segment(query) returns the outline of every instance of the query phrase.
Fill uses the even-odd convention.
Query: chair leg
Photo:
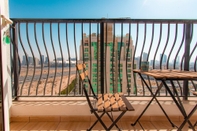
[[[195,122],[194,127],[197,126],[197,120],[196,123]]]
[[[108,131],[112,129],[111,128],[115,125],[116,125],[116,124],[120,119],[126,112],[127,111],[123,111],[115,120],[114,122],[113,120],[113,122],[109,128],[108,127]],[[120,130],[119,127],[118,129]]]
[[[112,130],[111,129],[114,125],[119,129],[117,130],[121,130],[116,123],[120,120],[120,119],[126,112],[127,111],[123,111],[114,121],[112,118],[109,114],[110,113],[104,112],[99,116],[94,110],[93,114],[94,113],[97,118],[97,119],[89,129],[87,129],[87,131],[91,131],[94,126],[95,126],[98,121],[99,121],[106,131]],[[107,127],[104,123],[101,118],[103,117],[105,113],[108,115],[112,122],[112,123],[109,127],[108,129]]]
[[[106,113],[112,122],[114,122],[113,118],[110,116],[108,112]],[[116,128],[118,128],[120,131],[120,129],[117,124],[115,124]]]
[[[93,113],[94,113],[97,118],[97,119],[93,124],[88,130],[89,131],[91,131],[94,126],[95,126],[98,121],[100,122],[105,129],[106,131],[107,129],[107,127],[106,126],[101,119],[105,113],[104,111],[100,116],[94,111]]]

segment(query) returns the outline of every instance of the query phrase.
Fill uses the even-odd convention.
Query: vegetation
[[[77,78],[76,78],[70,83],[72,84],[68,85],[68,87],[63,90],[62,90],[60,94],[66,94],[66,95],[70,93],[75,87],[77,80]]]

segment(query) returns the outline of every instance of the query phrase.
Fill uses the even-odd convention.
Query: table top
[[[188,71],[174,70],[154,70],[146,71],[136,70],[132,70],[136,73],[138,73],[154,77],[155,79],[159,80],[163,79],[168,80],[197,80],[197,72],[192,71]]]

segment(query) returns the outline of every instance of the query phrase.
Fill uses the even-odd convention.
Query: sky
[[[47,18],[51,19],[56,18],[64,19],[73,18],[87,18],[121,18],[142,19],[197,19],[197,10],[196,6],[197,4],[197,0],[9,0],[9,8],[10,18]],[[175,38],[175,25],[171,25],[171,33],[166,51],[170,51],[171,46]],[[151,33],[150,33],[152,26],[148,24],[147,28],[147,32],[146,41],[149,44],[146,44],[148,47],[151,40]],[[36,27],[38,40],[42,41],[40,45],[44,50],[43,42],[41,37],[42,35],[39,30],[42,26],[38,24]],[[27,35],[23,30],[20,37],[24,38],[23,43],[27,46],[26,50],[29,52],[28,46]],[[159,37],[159,25],[156,25],[155,32],[155,37],[153,43],[157,44]],[[140,25],[141,30],[142,34],[139,38],[139,43],[143,43],[144,35],[144,25]],[[180,43],[182,36],[182,25],[179,25],[178,36],[179,38],[176,43]],[[59,48],[58,42],[58,38],[57,33],[53,33],[53,39],[55,44],[56,44],[55,48]],[[29,33],[28,35],[33,46],[36,48],[34,34]],[[165,45],[167,36],[166,33],[162,33],[162,39],[161,44]],[[77,40],[77,45],[79,46],[81,38],[80,31],[79,29]],[[46,42],[51,44],[51,40],[49,37],[50,33],[46,33]],[[65,47],[61,47],[66,49],[66,40],[64,36],[60,38]],[[73,44],[74,37],[68,35],[68,42]],[[70,34],[73,34],[73,25],[68,26]],[[61,32],[64,32],[62,35],[65,35],[65,25],[61,25]],[[57,32],[57,24],[52,26],[53,31]],[[45,25],[45,32],[49,32],[49,25]],[[135,44],[135,38],[136,34],[135,32],[131,32]],[[162,29],[166,32],[168,27],[165,24]],[[33,24],[29,24],[29,29],[33,31]],[[192,47],[194,47],[197,40],[195,39],[192,44]],[[21,29],[25,30],[25,25],[21,25]],[[88,34],[88,25],[85,25],[87,28],[84,28]],[[124,29],[128,34],[128,25]],[[197,31],[195,29],[194,36],[197,36]],[[48,47],[51,52],[53,47]],[[193,27],[197,30],[197,24]],[[138,48],[142,48],[143,47],[139,45]],[[132,28],[136,30],[136,26]],[[91,32],[98,32],[95,30]],[[153,48],[157,48],[154,45]],[[73,52],[73,57],[75,55]],[[197,56],[195,55],[193,59]],[[74,49],[74,46],[71,48]],[[81,27],[80,25],[77,26]]]
[[[197,6],[197,0],[9,0],[10,16],[12,18],[104,18],[102,17],[109,18],[116,18],[129,17],[133,19],[197,19],[197,13],[193,13],[197,11],[196,4]]]

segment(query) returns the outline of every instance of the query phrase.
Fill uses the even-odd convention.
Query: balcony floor
[[[75,122],[45,122],[41,121],[43,122],[11,122],[10,126],[11,130],[12,131],[50,131],[54,130],[61,131],[84,131],[90,126],[91,122],[85,122],[81,121]],[[176,131],[177,129],[170,126],[169,122],[163,121],[158,121],[160,122],[154,121],[156,122],[150,121],[140,121],[144,129],[145,130],[150,131],[173,131],[171,130]],[[125,122],[119,122],[118,124],[120,128],[124,131],[142,131],[143,129],[139,126],[141,125],[137,124],[133,127],[130,125],[132,122],[133,121],[129,121]],[[97,124],[93,129],[93,131],[99,131],[103,130],[102,126],[99,124]],[[193,131],[187,127],[189,126],[187,125],[186,125],[185,127],[184,125],[183,131]],[[177,125],[180,125],[180,122],[173,122]],[[117,130],[114,126],[113,131],[117,131]],[[104,122],[109,125],[111,123],[109,122]],[[191,122],[194,123],[194,121]],[[197,130],[197,127],[196,128]]]

